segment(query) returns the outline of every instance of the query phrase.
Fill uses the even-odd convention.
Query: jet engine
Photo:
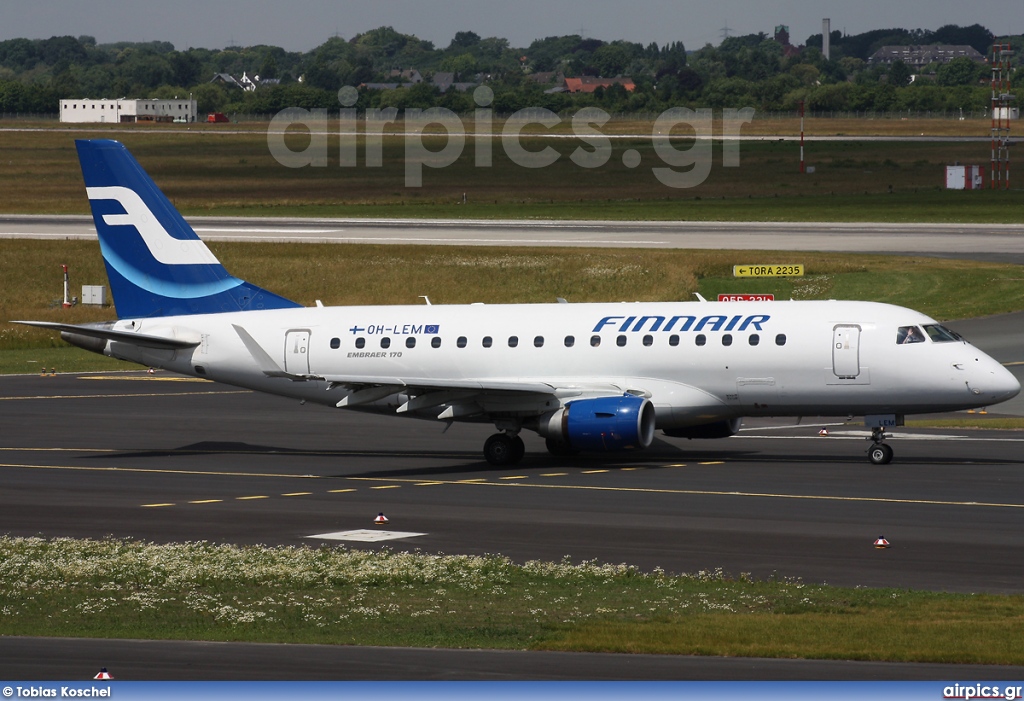
[[[647,399],[627,394],[623,396],[576,400],[557,410],[541,417],[537,431],[541,436],[561,444],[574,451],[614,451],[632,448],[646,448],[653,442],[655,427],[655,410],[653,404]]]

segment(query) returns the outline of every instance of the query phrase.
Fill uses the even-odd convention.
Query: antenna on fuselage
[[[694,292],[695,297],[701,302],[707,302],[707,300],[698,292]]]
[[[419,298],[421,298],[425,300],[426,305],[431,306],[432,304],[429,299],[430,298],[426,295],[420,295]]]

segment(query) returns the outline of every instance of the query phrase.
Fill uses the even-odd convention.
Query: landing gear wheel
[[[525,449],[521,438],[504,433],[498,433],[489,437],[484,444],[484,457],[489,464],[497,467],[511,465],[517,463],[523,456]]]
[[[880,443],[872,446],[869,452],[869,459],[872,464],[879,465],[889,464],[893,457],[893,450],[888,444]]]

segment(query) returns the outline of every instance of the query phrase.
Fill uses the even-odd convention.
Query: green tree
[[[969,58],[963,56],[954,59],[938,68],[936,72],[936,83],[941,86],[966,86],[978,84],[981,74],[978,64]],[[988,70],[986,66],[980,65],[981,69]]]
[[[892,63],[888,72],[888,83],[898,88],[909,85],[912,75],[910,68],[902,60],[897,60]]]

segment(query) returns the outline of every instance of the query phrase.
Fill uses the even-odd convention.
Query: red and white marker
[[[93,677],[94,680],[113,680],[114,678],[112,675],[108,673],[107,669],[104,666],[98,674]]]
[[[879,536],[874,543],[875,548],[882,549],[889,548],[890,544],[883,536]]]
[[[389,522],[388,518],[381,511],[374,520],[374,525],[384,525]]]
[[[829,435],[828,429],[823,427],[819,430],[818,435],[823,437]]]

